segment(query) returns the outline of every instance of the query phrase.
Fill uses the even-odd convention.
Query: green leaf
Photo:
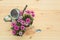
[[[15,28],[11,27],[12,30]]]
[[[21,23],[17,22],[17,25],[20,26],[21,26]]]

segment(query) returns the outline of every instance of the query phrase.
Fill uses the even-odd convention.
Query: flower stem
[[[26,5],[23,10],[23,12],[22,15],[26,9],[28,5]]]

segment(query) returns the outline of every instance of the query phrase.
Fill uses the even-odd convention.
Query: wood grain
[[[36,31],[36,29],[41,29],[42,31],[38,33],[34,33],[34,35],[31,35],[32,37],[30,40],[60,40],[60,0],[38,0],[40,1],[34,0],[1,0],[0,3],[0,40],[29,40],[30,34],[29,36],[26,36],[26,35],[22,37],[13,36],[11,32],[10,26],[11,28],[10,24],[12,23],[8,22],[4,22],[3,18],[8,15],[9,15],[10,11],[14,8],[19,8],[17,9],[23,10],[24,7],[27,3],[28,7],[27,9],[28,9],[36,11],[35,12],[35,16],[34,20],[35,18],[33,25]]]

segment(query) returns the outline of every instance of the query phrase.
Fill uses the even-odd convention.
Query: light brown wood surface
[[[60,0],[0,0],[0,40],[60,40]],[[41,29],[42,31],[41,32],[37,32],[31,35],[26,36],[25,34],[23,37],[21,37],[13,36],[11,32],[10,26],[11,28],[10,24],[12,23],[8,22],[4,22],[3,18],[8,15],[9,15],[10,11],[14,8],[19,8],[17,9],[23,10],[23,9],[26,4],[28,5],[28,8],[26,9],[34,10],[35,12],[35,16],[33,25],[36,31],[36,29]],[[32,36],[32,38],[31,39],[28,37]]]

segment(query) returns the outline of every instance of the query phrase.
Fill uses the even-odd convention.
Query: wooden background
[[[60,40],[60,0],[0,0],[0,40]],[[21,37],[17,37],[12,35],[10,29],[11,26],[9,25],[12,23],[8,22],[4,22],[3,18],[8,15],[9,15],[10,11],[14,8],[19,8],[17,9],[23,10],[23,9],[26,4],[28,5],[28,8],[26,9],[34,10],[35,12],[35,16],[34,20],[35,18],[33,25],[35,29],[40,29],[43,31],[36,33],[35,33],[32,35],[25,36]],[[32,38],[31,39],[28,37],[32,36]]]

